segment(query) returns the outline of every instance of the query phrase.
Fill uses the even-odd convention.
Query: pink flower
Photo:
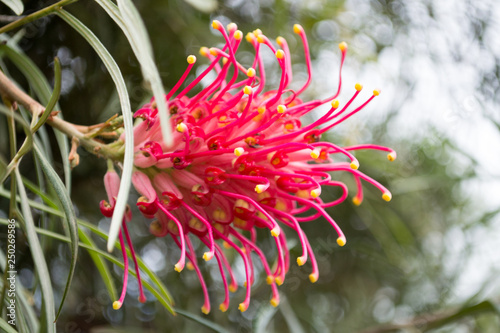
[[[306,61],[309,76],[303,87],[296,91],[287,88],[292,78],[290,51],[284,38],[277,37],[278,50],[259,29],[247,34],[246,39],[256,51],[252,66],[246,69],[234,56],[244,36],[232,22],[225,30],[220,22],[214,20],[213,28],[219,31],[225,40],[223,48],[201,48],[200,53],[211,61],[209,67],[185,88],[177,93],[196,61],[194,56],[188,56],[188,67],[179,81],[165,97],[168,102],[174,143],[171,147],[164,144],[155,101],[143,106],[134,116],[145,120],[135,126],[135,171],[132,182],[141,196],[136,204],[146,217],[156,217],[149,227],[152,233],[160,238],[169,234],[181,249],[181,256],[174,269],[180,273],[187,263],[198,274],[205,296],[202,312],[207,313],[211,310],[208,294],[190,238],[198,237],[207,249],[203,256],[206,261],[216,257],[225,291],[225,298],[219,308],[225,312],[229,305],[229,291],[234,291],[237,285],[230,265],[217,241],[221,239],[224,246],[236,250],[243,260],[246,272],[246,299],[238,306],[242,312],[248,308],[254,279],[252,251],[260,258],[272,291],[271,305],[276,306],[280,302],[277,286],[283,283],[290,264],[288,248],[283,226],[294,231],[299,239],[303,254],[296,261],[301,266],[310,260],[312,267],[310,282],[315,282],[319,276],[317,264],[310,244],[300,225],[323,216],[338,234],[337,244],[345,246],[346,238],[341,229],[325,210],[344,201],[348,195],[347,185],[332,179],[332,173],[337,171],[350,172],[357,183],[357,192],[352,201],[359,205],[363,198],[361,180],[371,183],[381,191],[384,200],[389,201],[392,195],[384,186],[357,170],[360,164],[352,154],[353,150],[368,149],[387,151],[389,160],[395,160],[396,154],[392,149],[371,144],[347,147],[340,147],[332,143],[321,141],[321,135],[363,109],[380,91],[374,90],[372,96],[358,106],[349,109],[362,89],[361,84],[356,84],[352,97],[341,107],[337,98],[341,89],[342,78],[340,74],[337,93],[327,99],[304,102],[298,97],[311,83],[311,63],[307,41],[303,28],[299,25],[293,26],[304,45]],[[269,47],[281,69],[281,80],[276,90],[265,91],[266,77],[261,52],[261,47]],[[258,245],[256,228],[267,228],[274,239],[277,251],[277,260],[273,270]],[[312,124],[302,126],[301,117],[328,102],[332,107]],[[326,185],[342,189],[342,196],[331,202],[324,202],[319,196]],[[188,98],[188,94],[208,73],[216,72],[216,78],[199,92]],[[338,45],[341,52],[340,73],[348,46],[343,42]]]

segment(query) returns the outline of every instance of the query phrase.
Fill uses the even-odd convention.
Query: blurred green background
[[[206,317],[199,310],[204,298],[195,273],[185,270],[180,275],[172,269],[179,252],[170,238],[156,239],[149,235],[146,221],[134,210],[133,242],[148,266],[159,275],[174,296],[176,308],[204,318],[234,332],[496,332],[500,330],[499,306],[500,230],[500,113],[499,101],[500,51],[500,5],[497,1],[437,0],[400,1],[254,0],[145,0],[135,2],[146,24],[154,49],[155,59],[166,88],[172,87],[185,69],[186,55],[197,54],[200,47],[220,44],[223,40],[209,27],[213,19],[236,23],[244,33],[259,28],[271,39],[282,35],[290,42],[295,83],[301,85],[306,75],[302,47],[291,26],[299,22],[308,34],[314,69],[313,83],[303,98],[322,98],[336,89],[339,55],[337,44],[343,40],[350,44],[344,74],[346,91],[359,81],[369,90],[381,87],[382,93],[368,108],[328,134],[328,139],[340,145],[374,143],[392,147],[398,152],[398,159],[392,163],[376,152],[357,152],[361,170],[390,188],[394,199],[388,204],[369,186],[365,186],[365,200],[359,208],[347,201],[329,211],[347,234],[347,246],[338,248],[334,232],[326,221],[318,220],[303,227],[319,260],[320,278],[314,285],[308,281],[308,265],[300,268],[293,263],[280,292],[283,300],[277,309],[269,305],[270,291],[262,275],[257,278],[248,312],[240,313],[236,306],[243,297],[243,287],[232,295],[230,309],[224,314],[216,309],[223,298],[223,288],[215,263],[201,265],[212,299],[212,312]],[[54,55],[59,57],[63,66],[63,89],[60,103],[65,119],[75,123],[89,125],[104,121],[120,110],[114,86],[102,63],[88,44],[60,19],[52,15],[25,26],[19,45],[52,81]],[[171,315],[150,294],[146,304],[138,304],[135,280],[131,279],[124,307],[116,312],[88,254],[81,250],[76,275],[58,325],[60,332],[212,332],[197,320]],[[124,36],[97,4],[82,0],[66,8],[95,32],[120,66],[135,110],[151,96],[143,83],[140,68]],[[110,221],[101,217],[97,204],[105,197],[102,181],[106,164],[82,150],[80,165],[73,170],[72,198],[79,217],[107,230]],[[47,242],[46,251],[56,294],[65,285],[69,258],[66,244]],[[36,286],[28,246],[18,241],[19,278],[28,289]],[[45,1],[25,1],[26,14],[51,4]],[[292,259],[301,253],[295,236],[289,236]],[[270,237],[260,237],[261,248],[274,255]],[[270,87],[278,81],[277,68],[269,68]],[[2,138],[0,145],[2,156],[8,160],[8,143]],[[12,75],[25,84],[21,76],[9,62],[4,60]],[[24,161],[21,170],[30,178],[30,162]],[[2,198],[0,215],[6,216],[8,203]],[[121,286],[121,269],[114,268],[117,286]],[[249,57],[250,47],[244,44],[240,57]],[[40,305],[40,293],[35,292],[33,301],[37,310]],[[354,192],[355,184],[346,176],[342,178]],[[207,62],[198,56],[198,73]],[[242,264],[235,258],[236,271],[241,274]],[[0,14],[12,14],[2,5]],[[323,192],[325,199],[338,193]],[[350,97],[341,94],[341,102]]]

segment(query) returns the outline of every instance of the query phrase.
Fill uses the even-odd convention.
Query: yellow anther
[[[222,28],[222,26],[220,22],[216,20],[213,20],[212,25],[213,28],[217,30],[223,29]]]
[[[245,86],[243,90],[244,94],[249,95],[253,92],[252,87],[247,85],[248,86]]]
[[[316,198],[320,196],[321,192],[321,188],[316,188],[318,189],[311,190],[310,194],[312,198]]]
[[[279,304],[279,300],[275,298],[273,298],[270,300],[270,304],[274,307],[277,307]]]
[[[243,34],[241,30],[236,30],[234,34],[234,38],[237,40],[241,40],[243,38]]]
[[[230,60],[227,58],[223,58],[222,61],[223,65],[224,65]]]
[[[266,191],[267,187],[266,185],[258,184],[260,185],[256,185],[255,189],[255,193],[256,192],[259,194],[265,191]]]
[[[388,160],[392,162],[393,161],[395,160],[397,156],[395,151],[392,152],[387,155]]]
[[[318,274],[316,273],[311,273],[309,276],[309,281],[310,279],[311,283],[315,283],[318,279]]]
[[[228,289],[229,289],[229,291],[234,293],[237,289],[238,288],[237,285],[235,285],[231,284]]]
[[[190,64],[194,64],[196,61],[196,56],[193,55],[189,55],[187,58],[187,62]]]
[[[381,91],[379,89],[375,89],[373,92],[374,97],[375,96],[378,96],[379,95]]]
[[[254,35],[259,36],[257,35],[262,35],[262,30],[260,29],[255,29],[253,32]]]
[[[285,42],[285,39],[281,36],[280,36],[276,38],[276,41],[278,45],[283,46]]]
[[[280,230],[279,226],[275,226],[277,227],[274,227],[271,231],[272,236],[277,237],[280,235]]]
[[[313,159],[317,159],[320,155],[321,151],[319,148],[315,148],[311,151],[310,155]]]
[[[222,242],[224,248],[226,249],[230,249],[231,247],[229,243],[225,241],[223,241],[223,244]]]
[[[359,206],[362,202],[359,197],[355,196],[356,197],[353,197],[352,201],[354,205]]]
[[[355,85],[355,89],[358,91],[361,91],[363,87],[360,83],[356,83]]]
[[[117,310],[121,308],[122,304],[120,301],[116,301],[112,303],[114,304],[112,305],[114,310]]]
[[[265,43],[265,39],[263,35],[257,35],[253,34],[256,36],[257,42],[261,43]]]
[[[205,306],[204,304],[201,308],[202,313],[205,313],[203,314],[208,315],[210,311],[210,308]]]
[[[247,283],[248,282],[244,281],[243,285],[246,289],[247,285]],[[244,251],[243,251],[244,253],[246,252]],[[242,250],[244,250],[243,248]]]
[[[285,105],[280,104],[279,106],[278,104],[277,111],[278,113],[282,114],[286,112],[286,108],[287,109]]]
[[[209,51],[211,55],[216,56],[217,56],[218,52],[217,53],[217,49],[213,48],[210,48]]]
[[[268,275],[266,279],[266,283],[269,285],[272,285],[274,281],[275,281],[274,276],[270,275]]]
[[[282,285],[284,281],[283,280],[280,276],[279,276],[275,278],[275,281],[278,286],[281,286]]]
[[[194,270],[194,266],[191,262],[187,262],[185,266],[189,271],[193,271]]]
[[[238,308],[241,312],[245,312],[246,311],[248,306],[246,304],[242,303],[240,303]]]
[[[350,167],[355,170],[357,170],[359,167],[359,162],[357,160],[353,160],[350,164]]]
[[[266,107],[262,105],[260,106],[259,106],[257,110],[260,115],[261,113],[261,115],[265,113],[266,109]]]
[[[389,192],[385,192],[385,194],[384,192],[382,196],[383,200],[384,200],[388,202],[392,199],[392,194]]]
[[[298,24],[294,24],[293,29],[294,33],[299,34],[302,32],[303,32],[303,30],[302,26]]]
[[[179,273],[183,270],[184,266],[178,263],[174,266],[175,271],[179,272]]]
[[[237,26],[236,23],[232,22],[227,25],[227,29],[228,31],[232,31],[237,30]]]
[[[343,52],[347,50],[348,46],[346,42],[341,42],[340,44],[339,42],[339,46],[338,44],[340,50]]]
[[[206,47],[201,47],[199,52],[200,54],[201,55],[206,57],[207,55],[208,57],[209,52],[210,52],[208,48]]]
[[[226,312],[227,310],[227,305],[223,303],[221,303],[219,307],[220,311],[222,312]]]
[[[245,151],[244,148],[240,147],[238,147],[234,149],[234,154],[238,157],[242,155]]]
[[[346,244],[346,237],[344,236],[342,236],[337,239],[337,244],[342,247],[343,246]]]
[[[300,256],[302,257],[298,257],[297,259],[297,263],[300,267],[301,266],[305,264],[307,260],[305,256]]]
[[[331,103],[332,108],[337,109],[339,106],[339,101],[336,99],[334,99]]]
[[[275,54],[278,59],[283,59],[285,56],[285,54],[283,50],[280,49],[276,51],[276,54]]]
[[[247,76],[251,78],[255,76],[256,74],[256,72],[254,68],[250,67],[247,71]]]
[[[213,252],[205,252],[203,256],[203,258],[205,261],[209,261],[213,258],[214,254]]]
[[[247,42],[249,42],[249,43],[253,41],[255,37],[254,34],[253,34],[249,32],[248,34],[247,32],[245,39],[246,37]]]
[[[188,127],[182,122],[180,123],[176,126],[176,130],[181,133],[183,133],[188,130]]]

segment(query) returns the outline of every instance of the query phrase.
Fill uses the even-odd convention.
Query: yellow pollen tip
[[[183,269],[184,267],[185,266],[178,263],[177,264],[176,263],[174,267],[175,271],[176,271],[180,273]]]
[[[201,55],[206,57],[206,55],[207,57],[209,53],[209,49],[206,47],[201,47],[199,52],[200,54]],[[188,61],[189,63],[189,60]]]
[[[258,194],[262,193],[266,190],[266,186],[264,185],[258,184],[260,185],[256,185],[255,190],[255,192],[259,193]]]
[[[305,256],[300,256],[302,257],[298,257],[297,260],[297,264],[300,266],[304,265],[306,263],[307,259],[306,260]]]
[[[361,91],[363,87],[360,83],[356,83],[355,85],[355,89],[358,91]]]
[[[319,148],[316,148],[311,151],[310,155],[313,159],[317,159],[320,155],[321,151]]]
[[[188,262],[188,264],[187,262],[185,266],[188,270],[193,271],[194,269],[194,267],[192,263],[190,262]]]
[[[277,307],[279,304],[279,300],[278,300],[274,298],[273,297],[270,301],[270,303],[273,307]]]
[[[203,258],[205,261],[209,261],[213,258],[214,254],[213,252],[205,252],[203,256]]]
[[[223,303],[221,304],[220,304],[219,308],[221,312],[226,312],[227,310],[227,306]]]
[[[302,26],[298,24],[294,24],[293,29],[294,33],[299,34],[303,31],[303,30]]]
[[[190,64],[194,64],[196,61],[196,56],[193,55],[189,55],[187,58],[187,62]]]
[[[222,27],[221,23],[219,21],[215,20],[212,23],[212,27],[217,30],[221,29]]]
[[[283,280],[280,276],[279,276],[275,278],[275,281],[278,286],[281,286],[282,285],[284,281]]]
[[[279,106],[278,104],[277,111],[278,113],[283,114],[286,110],[287,109],[285,105],[280,104]]]
[[[243,34],[241,30],[236,30],[234,34],[234,38],[237,40],[241,40],[243,38]]]
[[[244,94],[249,95],[253,92],[252,87],[250,86],[245,86],[243,90]]]
[[[342,52],[346,51],[348,46],[346,42],[342,42],[338,44],[339,48]]]
[[[234,293],[237,289],[237,286],[235,285],[230,285],[228,289],[229,289],[229,291]]]
[[[266,283],[269,285],[272,285],[275,280],[273,276],[272,275],[268,275],[266,279]]]
[[[223,65],[224,65],[230,60],[227,58],[223,58],[222,61]]]
[[[280,36],[276,38],[276,41],[278,45],[283,46],[284,42],[285,44],[285,39],[282,37]]]
[[[395,160],[397,156],[396,153],[397,152],[392,152],[388,154],[387,157],[390,162],[391,160],[391,162]]]
[[[313,191],[312,189],[310,193],[311,197],[315,198],[319,197],[321,193],[321,189],[314,189]]]
[[[318,279],[318,275],[313,273],[312,272],[309,276],[309,279],[311,283],[315,283]]]
[[[243,285],[246,289],[247,285],[247,283],[248,282],[244,281]]]
[[[232,31],[237,30],[237,26],[236,23],[232,22],[227,25],[227,29],[228,31]]]
[[[277,55],[275,56],[279,59],[283,59],[285,56],[285,54],[283,50],[277,50],[275,55]]]
[[[337,109],[339,106],[339,101],[336,99],[332,101],[331,104],[331,105],[333,109]]]
[[[222,242],[224,248],[226,249],[230,249],[231,247],[229,243],[225,241],[223,241],[223,244]]]
[[[247,33],[245,37],[248,43],[249,41],[249,43],[252,42],[254,40],[254,36],[253,34],[249,32],[250,33]]]
[[[357,170],[359,167],[359,162],[357,160],[353,160],[350,164],[350,167],[355,170]]]
[[[266,107],[264,106],[259,106],[257,110],[260,115],[261,113],[261,115],[265,113],[266,109]]]
[[[210,311],[210,308],[209,308],[204,305],[204,306],[201,307],[202,314],[203,313],[206,315],[208,315]]]
[[[181,133],[183,133],[187,130],[187,126],[183,123],[179,123],[176,127],[176,130]]]
[[[362,202],[357,196],[353,198],[352,201],[354,205],[359,206]]]
[[[279,226],[275,226],[277,227],[274,227],[271,231],[272,236],[277,237],[278,237],[280,233],[280,229]]]
[[[256,72],[254,68],[249,68],[247,71],[247,76],[251,78],[255,76],[256,74]]]
[[[379,89],[375,89],[373,92],[374,97],[375,96],[378,96],[379,95],[381,91]]]
[[[209,51],[211,55],[216,56],[217,54],[217,50],[214,48],[210,48]]]
[[[245,151],[244,148],[240,147],[234,149],[234,154],[238,157],[242,155]]]
[[[342,247],[343,246],[346,244],[346,240],[345,236],[342,236],[337,239],[337,244]]]
[[[122,304],[120,301],[116,301],[112,303],[114,304],[112,305],[114,310],[119,310],[121,308]]]
[[[241,312],[245,312],[247,309],[247,305],[243,304],[245,303],[240,303],[238,308]]]
[[[264,37],[261,35],[256,35],[257,41],[260,43],[264,43],[265,41]]]
[[[254,35],[259,36],[257,35],[262,35],[262,30],[260,29],[255,29],[253,32]]]
[[[383,200],[384,200],[388,202],[392,199],[392,194],[389,192],[385,192],[385,194],[384,192],[382,196]]]

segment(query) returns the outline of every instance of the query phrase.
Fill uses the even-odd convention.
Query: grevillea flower
[[[216,258],[225,290],[225,298],[219,308],[225,312],[229,305],[229,291],[235,291],[237,286],[232,269],[218,241],[227,249],[233,248],[242,258],[246,273],[245,283],[246,297],[239,307],[242,312],[248,308],[254,276],[252,251],[256,253],[266,273],[272,293],[271,303],[274,307],[280,302],[277,286],[283,283],[290,264],[289,252],[283,227],[292,230],[299,238],[302,255],[297,258],[297,264],[301,266],[310,261],[312,268],[310,279],[314,283],[319,277],[318,268],[311,245],[300,224],[324,217],[332,226],[338,235],[337,244],[345,246],[346,238],[341,229],[325,210],[342,202],[349,196],[346,184],[332,179],[332,172],[341,171],[351,173],[357,185],[357,192],[352,201],[359,206],[363,198],[361,179],[377,187],[386,201],[391,200],[391,193],[382,185],[358,170],[359,163],[351,151],[362,149],[374,149],[388,152],[388,159],[392,161],[397,157],[392,149],[371,144],[343,147],[321,140],[322,134],[338,125],[364,108],[380,92],[374,89],[372,97],[355,107],[351,107],[363,86],[355,84],[352,97],[341,107],[337,99],[342,85],[342,69],[347,49],[345,41],[339,44],[341,55],[338,88],[334,95],[326,99],[303,102],[299,96],[310,85],[312,72],[308,44],[303,28],[299,25],[294,25],[294,32],[299,35],[304,46],[308,77],[304,85],[296,91],[287,88],[292,79],[290,54],[286,39],[277,37],[278,49],[259,29],[247,34],[246,39],[255,49],[255,57],[249,68],[238,62],[235,54],[244,36],[234,23],[229,24],[226,30],[219,21],[213,21],[213,28],[220,32],[225,41],[223,48],[201,48],[200,53],[210,61],[208,68],[177,94],[197,59],[192,55],[187,58],[188,66],[180,80],[164,98],[168,101],[174,144],[168,147],[163,140],[155,100],[151,101],[136,112],[134,117],[144,119],[134,127],[135,169],[132,179],[134,187],[140,194],[137,205],[143,216],[154,219],[150,226],[151,233],[159,237],[170,236],[182,251],[174,270],[181,272],[186,265],[194,270],[198,276],[205,296],[202,312],[210,312],[210,303],[207,290],[191,240],[195,236],[207,247],[203,257],[207,261]],[[277,90],[265,90],[266,77],[261,48],[270,48],[282,72]],[[256,227],[270,230],[276,246],[277,260],[271,265],[258,245]],[[301,117],[328,102],[332,107],[318,119],[310,124],[302,126]],[[319,195],[325,185],[342,189],[342,195],[334,201],[324,202]],[[195,94],[188,95],[209,72],[216,72],[215,80]],[[103,213],[108,216],[114,199],[111,195]],[[127,273],[125,269],[124,290],[116,308],[123,302]],[[134,256],[125,223],[123,229]],[[116,189],[109,190],[106,182],[107,193],[116,193]]]

